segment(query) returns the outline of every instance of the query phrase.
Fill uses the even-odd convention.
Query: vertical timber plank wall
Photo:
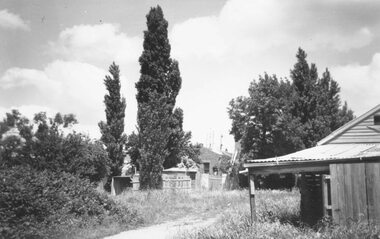
[[[347,168],[351,168],[351,178],[347,181],[352,185],[350,185],[352,190],[348,193],[351,193],[351,207],[350,214],[351,218],[356,221],[366,221],[368,217],[367,202],[366,182],[366,178],[365,163],[358,163],[356,164],[345,164],[344,167]],[[345,198],[350,198],[347,194]]]
[[[366,182],[365,163],[355,163],[353,164],[330,164],[331,184],[332,208],[333,221],[338,224],[344,225],[352,221],[368,221]]]
[[[337,177],[338,174],[337,169],[337,164],[330,164],[330,170],[331,190],[332,210],[332,215],[334,222],[335,223],[340,224],[341,217],[340,206],[341,206],[339,200],[342,196],[340,196],[340,190],[337,189],[341,187],[341,186],[339,181]]]
[[[370,223],[374,223],[378,225],[380,225],[380,162],[376,162],[378,163],[366,163],[366,178],[368,202],[368,215]]]

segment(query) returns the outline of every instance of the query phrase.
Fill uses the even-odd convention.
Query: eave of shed
[[[332,163],[338,163],[357,162],[371,160],[380,160],[380,144],[329,144],[327,145],[323,145],[303,150],[290,154],[279,157],[275,157],[266,159],[248,160],[244,165],[244,167],[249,168],[254,171],[262,173],[274,173],[309,172],[328,171],[328,165]]]

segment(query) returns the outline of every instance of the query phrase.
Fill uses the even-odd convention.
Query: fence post
[[[256,211],[255,198],[255,193],[254,176],[250,169],[249,171],[249,194],[250,200],[251,218],[251,222],[252,224],[257,221]]]

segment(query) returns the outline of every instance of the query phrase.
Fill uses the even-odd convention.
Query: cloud
[[[86,122],[92,122],[93,117],[99,119],[101,112],[102,101],[105,91],[102,80],[107,72],[89,64],[86,63],[57,60],[50,63],[42,70],[15,68],[8,69],[0,79],[0,99],[4,107],[27,105],[25,104],[42,105],[59,110],[63,113],[73,113]]]
[[[60,87],[57,83],[50,81],[44,73],[35,69],[31,69],[19,68],[16,67],[8,69],[0,79],[0,88],[5,90],[16,87],[24,87],[29,85],[33,85],[37,87],[42,91],[54,90],[50,88],[58,89]]]
[[[329,61],[330,56],[337,57],[353,52],[373,44],[379,35],[379,20],[380,2],[374,1],[361,2],[357,1],[341,1],[337,0],[305,1],[286,0],[282,1],[270,0],[228,0],[218,14],[211,16],[192,18],[174,25],[170,34],[170,40],[172,47],[172,56],[178,60],[183,80],[183,86],[178,98],[178,104],[184,109],[185,117],[184,127],[193,131],[193,135],[197,140],[205,142],[208,133],[214,132],[217,138],[213,141],[218,142],[219,134],[224,134],[223,141],[233,141],[228,135],[231,124],[227,113],[228,101],[240,95],[246,95],[249,83],[259,75],[265,72],[282,77],[289,77],[289,70],[296,61],[295,56],[298,47],[305,49],[309,56],[309,62],[316,62],[318,66]],[[357,85],[341,83],[344,98],[349,99],[349,106]],[[333,76],[340,82],[344,79],[345,75],[333,72]],[[358,67],[355,71],[357,75],[363,75]],[[363,88],[368,88],[368,81],[364,81]]]
[[[223,134],[223,144],[233,148],[233,139],[228,134],[231,124],[227,114],[228,103],[232,98],[246,94],[250,81],[264,72],[275,73],[280,77],[287,77],[290,69],[294,63],[296,50],[300,46],[307,50],[309,62],[326,62],[334,57],[335,63],[342,57],[355,55],[360,51],[362,55],[369,51],[367,47],[375,44],[380,32],[379,17],[380,1],[326,0],[314,1],[276,0],[228,0],[217,15],[193,18],[174,24],[169,34],[173,57],[178,60],[183,82],[177,101],[179,106],[185,110],[184,129],[193,131],[194,141],[219,143],[219,136]],[[0,78],[0,98],[1,106],[6,107],[28,105],[43,105],[61,112],[77,114],[82,128],[90,132],[97,132],[97,122],[104,118],[104,110],[103,97],[105,92],[103,78],[109,65],[114,61],[120,65],[122,76],[122,91],[127,101],[126,124],[127,132],[133,130],[137,111],[135,83],[139,77],[139,68],[138,59],[142,51],[142,38],[138,36],[130,36],[123,32],[118,24],[105,23],[97,25],[77,25],[61,31],[55,40],[48,43],[48,50],[53,60],[41,69],[10,68]],[[342,96],[356,112],[361,104],[372,104],[366,108],[373,107],[375,93],[362,94],[370,89],[379,89],[374,79],[379,76],[379,58],[376,54],[369,64],[351,62],[347,57],[343,64],[331,68],[332,74],[342,87]],[[214,134],[214,139],[210,139],[210,134]]]
[[[41,70],[14,68],[8,69],[0,79],[0,102],[2,102],[0,110],[1,115],[13,108],[21,109],[20,112],[26,112],[27,117],[32,117],[34,113],[42,111],[49,111],[53,116],[56,112],[67,113],[73,113],[76,115],[80,125],[74,126],[76,130],[87,133],[92,137],[99,137],[98,122],[105,119],[105,115],[104,111],[105,107],[103,102],[106,91],[103,81],[108,72],[93,65],[81,62],[55,60],[47,65]],[[127,97],[126,122],[126,129],[128,133],[134,129],[137,107],[135,101],[135,89],[133,88],[134,82],[126,79],[125,75],[121,75],[120,78],[122,85],[122,95]]]
[[[135,124],[137,105],[135,98],[136,91],[134,85],[139,77],[139,68],[138,57],[142,50],[142,40],[137,37],[130,37],[120,31],[119,26],[114,24],[103,24],[99,25],[79,25],[63,30],[56,41],[48,43],[49,54],[55,59],[40,69],[30,69],[14,67],[6,70],[0,78],[0,100],[3,109],[10,109],[10,107],[22,107],[26,105],[40,105],[64,113],[74,113],[81,124],[75,127],[81,131],[87,132],[93,137],[99,137],[97,122],[105,119],[103,99],[106,92],[103,79],[107,73],[108,66],[114,61],[120,66],[121,74],[122,95],[127,98],[126,119],[126,129],[128,133],[135,129]]]
[[[30,29],[29,25],[19,16],[15,14],[10,12],[6,9],[2,9],[4,10],[0,10],[0,28],[11,29],[18,29],[22,30],[29,31]]]
[[[347,19],[349,15],[331,13],[330,10],[339,11],[346,2],[336,2],[304,3],[288,0],[283,1],[267,0],[229,0],[217,16],[213,16],[190,19],[182,23],[174,25],[171,35],[171,39],[173,43],[173,49],[179,57],[213,57],[217,60],[221,57],[240,57],[255,54],[261,54],[271,50],[284,48],[293,49],[302,46],[310,50],[332,49],[338,51],[346,51],[363,47],[371,43],[374,38],[371,28],[378,23],[373,22],[371,26],[363,24],[351,24],[351,20]],[[355,7],[359,3],[351,2],[351,6]],[[345,21],[350,24],[344,25]]]
[[[70,61],[76,61],[89,63],[99,67],[103,67],[107,66],[114,61],[118,64],[128,65],[132,62],[137,62],[138,58],[142,51],[142,39],[138,37],[130,37],[120,31],[120,26],[117,24],[104,23],[106,24],[92,25],[77,25],[66,29],[60,32],[58,39],[54,42],[50,42],[50,49],[51,53],[64,59]]]
[[[380,103],[379,99],[380,85],[380,52],[373,55],[371,62],[367,65],[352,64],[340,66],[336,66],[331,69],[332,74],[338,82],[341,87],[341,95],[343,99],[348,101],[348,105],[353,109],[356,115],[359,115],[372,108]]]

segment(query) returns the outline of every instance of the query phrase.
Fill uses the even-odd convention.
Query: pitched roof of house
[[[329,143],[332,140],[336,138],[344,133],[351,128],[363,121],[363,120],[379,111],[380,111],[380,104],[378,105],[362,115],[352,120],[341,127],[334,131],[330,134],[318,142],[317,145],[321,145]]]
[[[219,158],[222,156],[228,157],[231,158],[232,154],[228,152],[219,150],[212,149],[204,147],[203,146],[200,150],[200,154],[199,159],[200,157],[201,162],[218,162]]]

